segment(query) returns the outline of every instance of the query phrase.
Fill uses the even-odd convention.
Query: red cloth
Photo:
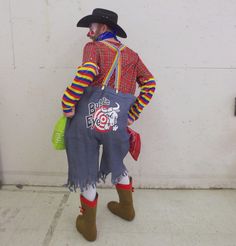
[[[129,134],[130,134],[130,147],[129,151],[134,160],[136,160],[137,162],[141,149],[141,139],[139,133],[135,132],[135,131],[128,127],[127,129]]]
[[[131,48],[126,47],[121,53],[122,61],[121,73],[121,77],[119,91],[126,93],[134,94],[136,87],[136,82],[141,85],[145,81],[153,77],[152,75],[143,63],[139,57],[137,53],[130,49]],[[102,82],[107,74],[114,60],[115,56],[115,51],[109,48],[101,42],[90,42],[85,45],[83,53],[83,64],[87,62],[92,62],[99,66],[100,70],[99,75],[95,77],[91,85],[94,86],[101,86]],[[111,78],[109,84],[110,87],[114,88],[115,72]],[[117,42],[109,42],[119,47],[121,44]]]

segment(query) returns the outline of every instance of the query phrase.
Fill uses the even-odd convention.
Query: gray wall
[[[0,84],[0,111],[1,115],[0,134],[1,143],[0,176],[4,183],[13,183],[51,185],[61,185],[66,182],[67,164],[64,151],[54,151],[51,144],[52,127],[61,114],[60,98],[65,88],[72,80],[76,71],[76,67],[80,65],[83,45],[88,41],[86,36],[87,30],[75,28],[77,21],[82,17],[91,13],[93,8],[100,7],[111,9],[119,13],[119,23],[128,32],[128,39],[123,42],[138,52],[157,80],[157,93],[150,104],[143,113],[139,121],[134,124],[133,128],[140,132],[142,137],[142,151],[139,162],[135,163],[129,155],[126,160],[127,166],[134,178],[136,187],[200,188],[219,187],[236,187],[236,119],[234,115],[234,100],[236,93],[236,2],[228,0],[148,0],[115,1],[99,0],[94,1],[38,0],[0,0]]]

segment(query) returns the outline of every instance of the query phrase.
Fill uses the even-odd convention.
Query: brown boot
[[[81,210],[80,210],[82,214],[77,217],[76,223],[76,227],[79,233],[80,232],[84,237],[84,238],[88,240],[89,241],[95,241],[97,236],[96,221],[96,215],[97,203],[98,195],[97,193],[94,201],[90,201],[81,195],[80,194],[81,206]]]
[[[134,219],[135,215],[135,211],[134,211],[132,195],[133,190],[132,183],[132,179],[130,176],[130,184],[128,185],[118,184],[116,185],[116,189],[118,193],[119,197],[119,203],[114,201],[109,202],[107,205],[109,210],[114,214],[126,220],[130,221]]]

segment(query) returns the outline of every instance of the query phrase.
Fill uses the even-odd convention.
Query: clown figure
[[[114,12],[109,10],[97,8],[93,10],[92,14],[84,17],[78,22],[77,26],[82,27],[89,28],[88,37],[92,40],[84,46],[82,65],[78,67],[76,75],[71,84],[66,89],[62,98],[62,107],[64,115],[68,118],[65,133],[65,142],[68,161],[68,186],[70,190],[75,190],[80,187],[81,214],[76,218],[76,228],[88,241],[92,241],[96,240],[97,234],[96,215],[98,198],[98,194],[96,188],[96,184],[101,180],[105,181],[108,174],[111,174],[111,182],[115,185],[119,198],[119,202],[112,201],[108,203],[108,209],[114,214],[125,220],[132,221],[135,216],[132,193],[132,179],[123,161],[129,150],[129,134],[126,128],[138,119],[143,109],[150,101],[154,93],[156,84],[152,75],[142,61],[137,53],[123,44],[117,37],[126,38],[127,36],[125,32],[118,24],[118,15]],[[136,98],[134,95],[137,84],[140,88],[140,93]],[[100,164],[99,161],[99,154],[100,144],[103,148]]]

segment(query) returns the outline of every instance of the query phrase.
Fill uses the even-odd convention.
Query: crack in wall
[[[11,38],[12,53],[13,57],[12,56],[13,60],[13,68],[15,71],[16,67],[15,53],[14,40],[14,35],[13,28],[12,15],[12,11],[11,0],[9,0],[9,20],[10,24]]]

